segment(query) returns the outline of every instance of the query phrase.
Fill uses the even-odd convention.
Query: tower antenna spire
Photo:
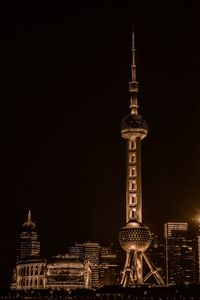
[[[31,214],[31,210],[29,208],[28,214],[27,223],[30,224],[32,223]]]
[[[131,50],[132,54],[131,73],[131,80],[129,83],[130,100],[130,104],[131,114],[137,114],[137,110],[138,106],[137,101],[137,94],[139,89],[138,87],[138,83],[136,79],[136,68],[135,51],[135,38],[134,25],[133,23],[132,34],[132,46]]]

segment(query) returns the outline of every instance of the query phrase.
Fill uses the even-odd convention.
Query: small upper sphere
[[[135,220],[131,220],[120,230],[119,235],[119,241],[122,247],[126,252],[135,251],[141,251],[143,252],[147,250],[151,242],[151,236],[149,228],[145,225]]]
[[[142,116],[138,114],[130,114],[128,115],[122,119],[121,124],[120,124],[122,136],[125,138],[130,138],[130,134],[137,136],[137,135],[141,137],[142,138],[146,136],[147,135],[148,127],[146,122]]]

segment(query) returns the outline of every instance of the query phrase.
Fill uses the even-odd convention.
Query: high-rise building
[[[38,241],[38,237],[35,224],[32,220],[31,216],[31,212],[29,209],[27,220],[22,226],[22,229],[20,234],[19,243],[18,256],[18,260],[30,259],[31,258],[35,257],[39,257],[40,251],[40,242]]]
[[[148,130],[147,125],[143,117],[138,114],[138,105],[137,101],[138,85],[136,78],[135,46],[134,43],[134,30],[132,33],[132,54],[131,77],[131,81],[129,85],[130,99],[130,114],[123,119],[121,123],[121,132],[122,136],[127,142],[126,189],[126,225],[121,230],[119,234],[119,240],[122,247],[126,252],[126,259],[120,282],[122,286],[128,286],[137,284],[141,284],[147,280],[152,275],[154,276],[158,284],[163,285],[164,283],[158,272],[145,252],[149,247],[151,239],[151,235],[148,227],[142,223],[142,193],[141,170],[141,140],[147,136],[147,132]],[[144,277],[143,274],[143,258],[151,271]]]
[[[109,285],[115,285],[119,284],[120,270],[119,263],[119,259],[117,251],[112,248],[111,246],[107,247],[103,247],[103,245],[100,249],[100,255],[99,274],[99,284],[100,286]]]
[[[193,236],[190,234],[189,229],[188,223],[180,222],[171,222],[164,224],[164,234],[166,245],[166,273],[167,285],[173,284],[186,283],[190,283],[195,282],[195,259],[194,240]]]
[[[198,276],[197,274],[198,278],[198,282],[200,282],[200,233],[197,237],[197,258],[198,272],[197,270],[198,274]]]
[[[99,286],[99,268],[100,250],[100,246],[98,243],[90,242],[85,242],[85,243],[78,244],[80,243],[75,243],[75,246],[71,246],[67,248],[68,252],[72,254],[76,254],[77,255],[85,261],[89,263],[91,270],[91,286],[94,287],[94,288]]]
[[[92,287],[98,287],[99,285],[99,257],[100,245],[97,243],[85,242],[84,245],[84,251],[85,255],[84,257],[86,261],[89,261],[91,269],[91,283]]]
[[[200,282],[200,210],[195,208],[194,213],[192,220],[190,222],[190,226],[192,229],[192,233],[194,237],[195,244],[194,249],[195,247],[195,258],[196,264],[195,262],[196,268],[196,281],[199,282]]]

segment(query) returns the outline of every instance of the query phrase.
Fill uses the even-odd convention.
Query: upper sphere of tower
[[[142,252],[146,251],[150,244],[151,240],[151,236],[149,228],[145,225],[135,220],[131,220],[120,230],[119,237],[119,241],[122,247],[126,252],[135,251],[142,251]]]
[[[120,126],[121,128],[122,137],[123,137],[127,139],[131,139],[137,137],[143,138],[147,135],[148,127],[146,122],[142,116],[138,114],[130,114],[128,115],[122,119]]]

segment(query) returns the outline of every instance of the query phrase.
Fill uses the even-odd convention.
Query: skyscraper
[[[92,287],[98,287],[99,285],[99,255],[100,247],[98,243],[85,242],[84,244],[85,260],[90,262],[91,270],[91,283]]]
[[[72,247],[68,247],[68,249],[69,253],[78,255],[81,258],[85,261],[89,263],[91,271],[91,286],[94,287],[94,288],[99,286],[99,266],[100,250],[100,246],[98,243],[90,242],[86,242],[82,244],[77,243]]]
[[[100,249],[100,255],[99,274],[99,284],[100,286],[109,285],[115,285],[119,283],[119,276],[120,272],[119,265],[119,259],[116,251],[110,246],[108,247],[102,246]]]
[[[198,282],[200,282],[200,232],[199,235],[197,237],[197,259],[198,269],[197,267],[198,271]]]
[[[190,283],[195,281],[195,260],[194,241],[194,237],[190,234],[189,229],[188,223],[180,222],[171,222],[164,224],[164,233],[166,244],[166,271],[167,285],[173,284],[186,283]]]
[[[164,284],[164,283],[158,272],[150,260],[145,252],[149,247],[151,239],[151,235],[147,226],[142,223],[142,197],[141,174],[141,140],[146,137],[148,129],[144,118],[138,114],[138,105],[137,101],[138,85],[136,78],[135,48],[134,41],[134,30],[132,33],[132,54],[131,77],[131,81],[129,85],[130,99],[130,114],[123,119],[121,123],[121,132],[122,136],[127,142],[127,162],[126,169],[127,167],[126,182],[126,225],[121,230],[119,234],[119,240],[122,247],[126,252],[126,259],[121,279],[121,285],[126,286],[137,284],[141,284],[149,278],[149,276],[153,274],[159,284]],[[150,272],[143,279],[143,257],[146,262],[150,270]]]
[[[19,240],[18,259],[19,260],[29,259],[34,257],[38,257],[40,253],[40,242],[38,241],[38,237],[35,224],[32,220],[31,216],[31,212],[29,209],[27,220],[22,226],[22,229]]]

